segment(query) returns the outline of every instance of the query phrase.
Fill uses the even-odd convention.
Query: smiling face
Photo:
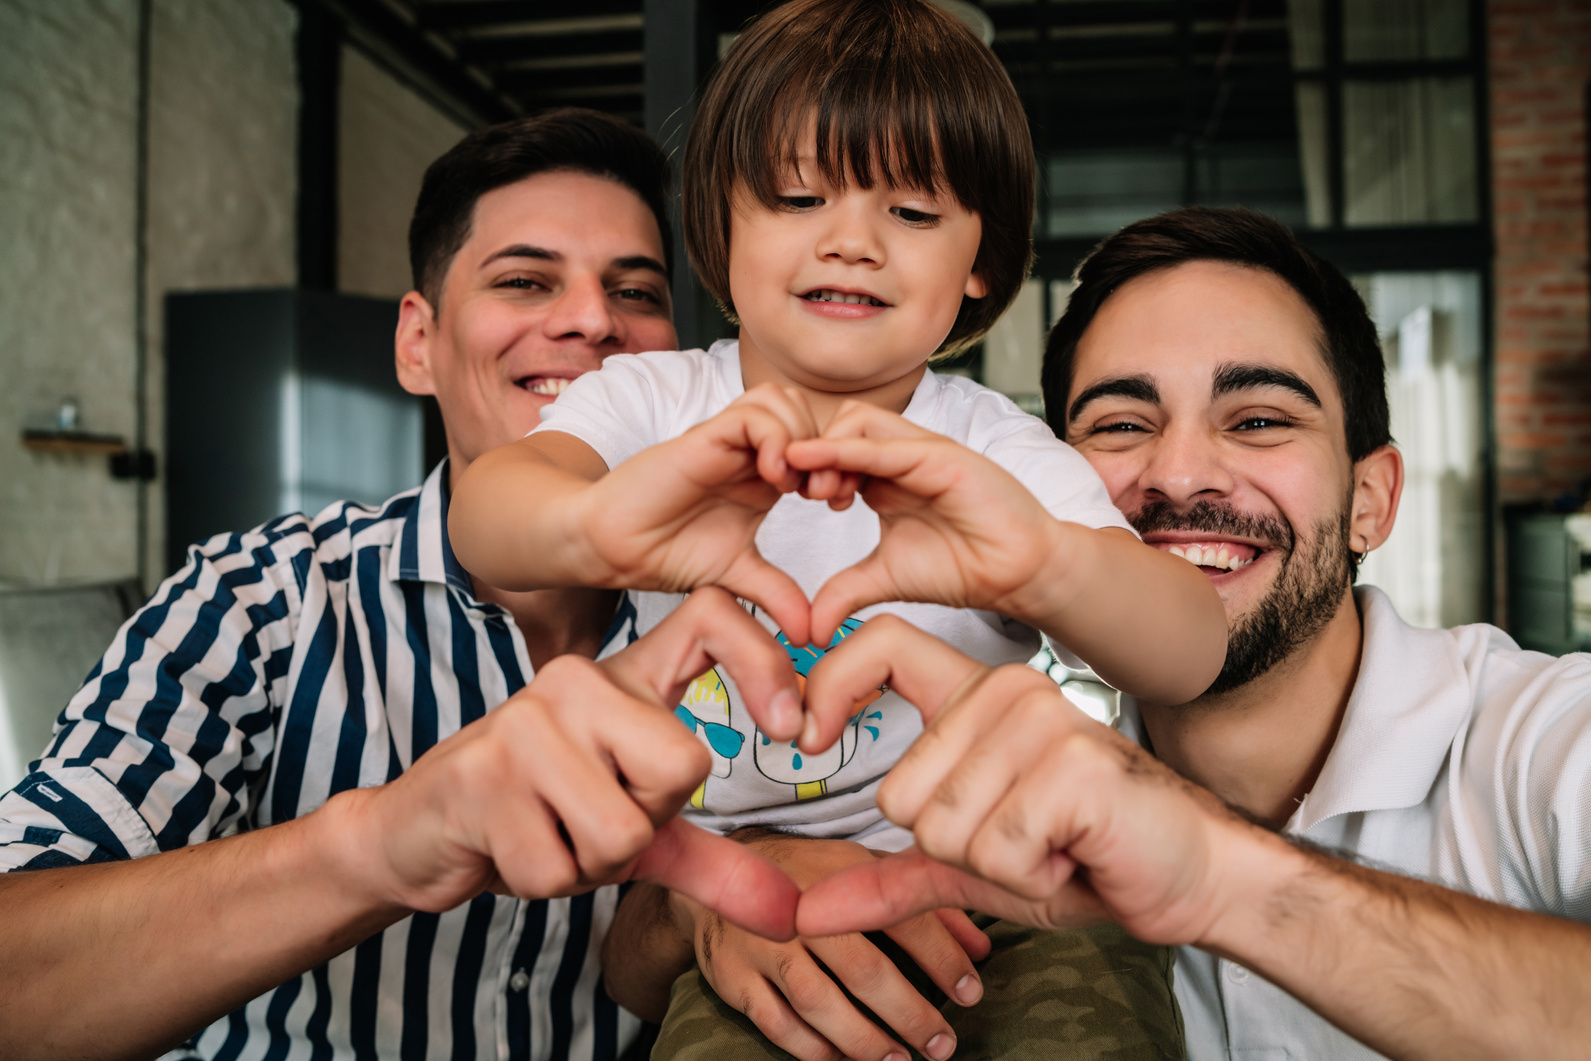
[[[799,166],[782,179],[778,204],[769,209],[740,187],[734,197],[729,249],[729,287],[741,328],[741,362],[747,388],[769,381],[795,386],[813,396],[841,395],[872,401],[898,411],[905,408],[927,362],[948,335],[965,296],[981,298],[987,289],[972,269],[983,233],[980,219],[944,191],[936,195],[918,189],[890,187],[880,180],[870,189],[838,186],[823,179],[809,144]]]
[[[1312,640],[1348,604],[1351,576],[1348,552],[1378,545],[1391,525],[1373,522],[1354,508],[1357,469],[1348,456],[1341,397],[1320,351],[1320,326],[1308,306],[1287,283],[1268,271],[1197,260],[1133,279],[1106,300],[1078,343],[1067,407],[1067,438],[1101,474],[1114,501],[1149,543],[1201,565],[1224,601],[1232,631],[1226,667],[1211,693],[1244,685]]]
[[[412,393],[436,395],[446,424],[453,475],[486,450],[522,437],[539,423],[541,410],[574,378],[597,367],[609,354],[675,347],[661,235],[657,220],[638,195],[620,183],[578,172],[554,170],[487,192],[475,205],[469,236],[453,258],[443,286],[439,313],[414,291],[401,304],[397,344],[399,382]]]

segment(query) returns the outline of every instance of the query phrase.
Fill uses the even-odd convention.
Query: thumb
[[[814,643],[827,645],[842,622],[864,606],[901,599],[899,589],[895,586],[885,563],[876,550],[855,564],[836,573],[820,587],[810,606],[811,624],[810,635]]]
[[[783,871],[751,848],[674,818],[657,830],[651,843],[638,859],[631,877],[648,880],[695,900],[735,924],[765,938],[785,942],[795,937],[795,920],[800,890]]]

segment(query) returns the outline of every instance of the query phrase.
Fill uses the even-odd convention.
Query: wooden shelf
[[[71,432],[36,430],[27,430],[22,433],[22,445],[30,451],[86,455],[116,455],[126,452],[128,446],[121,436],[92,434],[84,432]]]

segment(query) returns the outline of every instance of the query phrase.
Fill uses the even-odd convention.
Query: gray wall
[[[134,277],[136,41],[136,5],[130,0],[68,0],[52,3],[0,0],[0,215],[0,483],[0,580],[33,584],[126,575],[136,569],[134,487],[109,479],[105,458],[65,457],[24,451],[19,431],[39,420],[49,421],[64,394],[77,397],[85,428],[130,436],[134,427]]]
[[[260,286],[291,286],[296,280],[296,157],[298,96],[294,47],[297,11],[283,0],[154,0],[150,96],[148,271],[149,327],[147,388],[151,446],[164,458],[164,348],[163,297],[167,291]],[[164,577],[164,479],[151,483],[148,504],[148,569],[152,582]]]
[[[358,51],[344,47],[340,99],[338,285],[343,292],[393,298],[402,297],[411,287],[407,251],[407,226],[426,166],[458,141],[466,131]]]
[[[110,478],[105,458],[29,453],[17,443],[20,429],[49,419],[64,394],[78,398],[84,429],[132,437],[135,429],[135,242],[137,170],[137,0],[0,0],[0,190],[0,375],[0,581],[37,585],[126,577],[137,571],[136,487]],[[297,92],[293,56],[294,9],[283,0],[157,0],[152,4],[148,195],[148,441],[158,454],[162,437],[161,294],[171,288],[292,284]],[[160,482],[149,486],[149,554],[158,577],[162,551]]]
[[[0,585],[44,585],[126,578],[138,569],[136,487],[110,478],[105,459],[24,451],[17,437],[26,426],[48,426],[63,395],[77,398],[84,429],[132,438],[136,425],[137,0],[0,0],[0,326]],[[296,9],[286,0],[153,0],[148,118],[146,415],[148,444],[164,464],[163,298],[167,291],[294,284],[297,135]],[[408,290],[406,223],[425,167],[465,131],[360,52],[344,49],[341,94],[339,288],[350,292],[396,298]],[[162,479],[147,486],[147,562],[151,585],[165,575]]]

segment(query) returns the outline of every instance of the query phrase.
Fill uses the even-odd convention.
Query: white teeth
[[[1166,551],[1196,565],[1228,570],[1238,570],[1253,562],[1253,557],[1243,558],[1234,555],[1228,546],[1223,544],[1202,546],[1198,544],[1183,545],[1169,545]]]
[[[838,302],[879,306],[885,305],[879,300],[864,294],[849,293],[825,289],[809,292],[805,297],[808,301],[827,302]]]
[[[543,377],[530,386],[530,392],[540,395],[556,396],[562,393],[572,381],[564,378]]]

